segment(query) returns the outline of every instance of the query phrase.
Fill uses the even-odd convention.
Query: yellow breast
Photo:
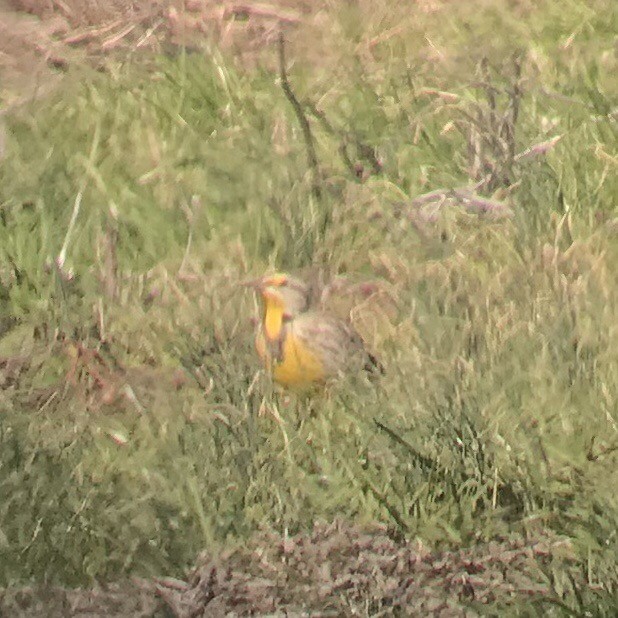
[[[324,366],[319,356],[310,349],[306,344],[293,334],[293,329],[282,334],[283,342],[277,342],[281,347],[280,359],[274,359],[263,331],[259,332],[256,338],[256,348],[259,355],[266,367],[272,374],[275,381],[285,386],[302,389],[324,380],[326,376]]]

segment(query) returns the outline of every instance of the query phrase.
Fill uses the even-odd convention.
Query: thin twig
[[[402,532],[408,532],[409,528],[395,507],[389,503],[385,496],[367,480],[365,484],[365,489],[370,491],[374,497],[388,512],[393,519],[397,524]]]
[[[81,205],[83,193],[81,189],[77,195],[75,200],[73,209],[69,224],[63,245],[56,261],[59,268],[62,269],[65,261],[69,243],[73,230]]]
[[[512,209],[506,202],[502,201],[489,199],[476,194],[470,189],[466,188],[442,189],[435,190],[419,196],[412,200],[411,205],[416,208],[437,202],[444,202],[449,199],[454,199],[468,211],[478,213],[487,213],[507,215],[512,215]]]
[[[285,64],[285,41],[283,32],[280,32],[278,42],[280,76],[282,89],[293,108],[301,127],[306,145],[308,164],[312,171],[313,175],[313,185],[312,190],[316,199],[321,199],[322,195],[319,166],[313,137],[309,123],[300,103],[291,88],[287,75]]]
[[[91,28],[71,35],[66,37],[62,40],[62,43],[70,45],[81,43],[88,40],[102,36],[122,24],[122,20],[118,19],[99,28]]]
[[[330,134],[337,137],[342,140],[339,151],[346,166],[354,177],[358,177],[358,167],[353,163],[348,154],[347,147],[350,142],[354,142],[359,156],[367,160],[372,167],[375,174],[380,174],[383,170],[381,161],[376,157],[374,147],[364,142],[352,131],[347,131],[337,128],[329,121],[324,112],[320,110],[311,102],[305,102],[305,105],[314,116],[319,120],[326,131]]]
[[[273,18],[280,22],[292,24],[297,24],[302,21],[298,13],[291,11],[282,11],[280,7],[265,4],[253,3],[238,3],[224,9],[224,18],[249,16],[265,18]]]
[[[340,130],[334,127],[323,112],[316,107],[312,102],[305,103],[311,112],[318,120],[329,134],[342,139],[339,151],[344,164],[353,176],[356,176],[356,169],[354,164],[350,158],[347,149],[347,140]]]
[[[108,50],[114,47],[123,39],[129,34],[136,28],[136,24],[130,24],[119,32],[110,37],[104,41],[101,45],[101,50]]]
[[[135,49],[142,47],[146,42],[163,23],[162,18],[153,25],[143,34],[135,45]]]
[[[555,147],[555,146],[563,137],[563,135],[557,135],[546,141],[534,145],[515,155],[514,157],[514,161],[518,161],[522,159],[546,154]]]
[[[422,454],[408,442],[402,438],[399,434],[381,422],[374,418],[374,423],[377,427],[377,428],[385,433],[395,442],[406,449],[422,467],[430,470],[434,470],[438,471],[438,466],[436,462]]]

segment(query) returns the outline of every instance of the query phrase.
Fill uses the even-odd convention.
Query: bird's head
[[[273,275],[268,275],[255,280],[249,281],[244,283],[245,286],[252,287],[262,297],[266,310],[273,306],[283,310],[286,317],[291,318],[300,313],[306,311],[309,307],[310,289],[308,285],[301,280],[284,273],[277,273]]]

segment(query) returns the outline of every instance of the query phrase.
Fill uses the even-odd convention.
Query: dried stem
[[[283,33],[280,31],[278,43],[279,62],[281,85],[285,95],[292,106],[296,115],[302,130],[305,142],[307,154],[308,164],[312,171],[313,177],[312,190],[316,199],[321,199],[322,193],[319,165],[315,149],[314,141],[310,126],[307,118],[303,111],[302,107],[291,88],[287,75],[285,64],[285,41]]]
[[[485,213],[496,215],[508,216],[512,215],[512,209],[506,202],[502,201],[489,199],[475,194],[471,189],[467,188],[440,189],[429,192],[414,198],[411,203],[413,207],[418,208],[430,204],[438,202],[445,202],[450,199],[456,201],[463,206],[463,208],[469,212],[480,214]]]
[[[340,129],[335,127],[327,118],[324,112],[320,110],[310,101],[304,104],[310,111],[320,122],[325,130],[331,135],[338,137],[341,141],[339,152],[345,165],[354,177],[358,177],[358,168],[351,159],[348,153],[348,143],[353,142],[356,147],[359,156],[363,158],[369,162],[375,174],[380,174],[382,171],[382,164],[376,156],[373,147],[359,139],[353,132]]]

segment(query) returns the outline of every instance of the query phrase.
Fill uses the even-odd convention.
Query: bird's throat
[[[278,339],[280,337],[284,319],[284,307],[276,303],[271,302],[266,306],[264,320],[264,329],[267,339],[272,340]]]

